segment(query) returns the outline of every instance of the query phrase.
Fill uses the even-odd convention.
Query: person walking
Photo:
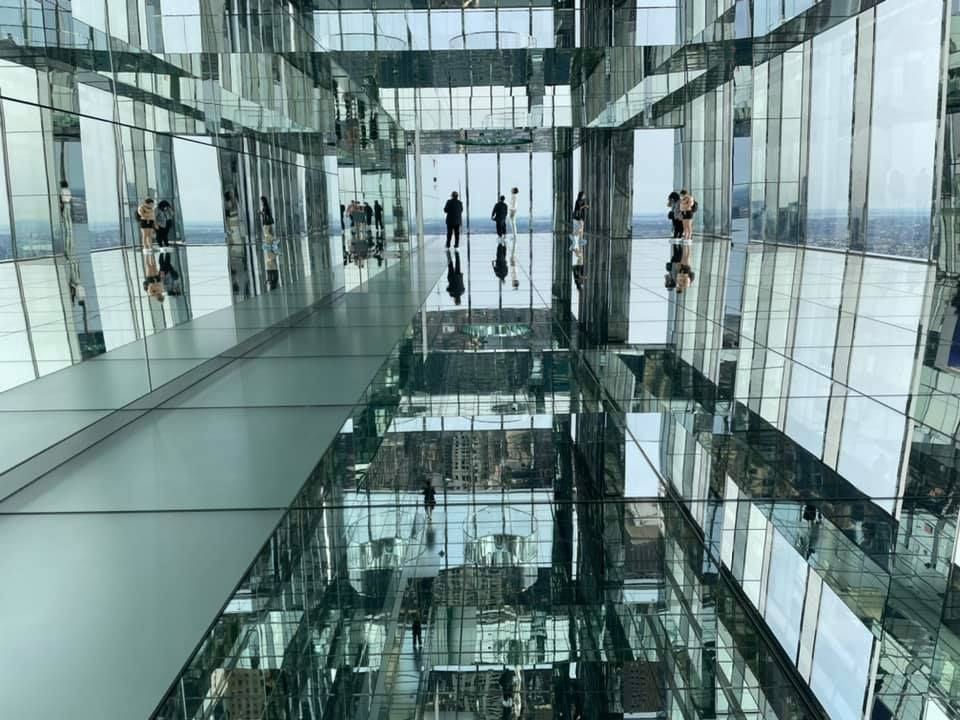
[[[423,645],[422,636],[422,625],[419,611],[414,616],[412,624],[412,641],[414,653],[418,650],[422,650]]]
[[[455,243],[454,247],[458,249],[460,238],[460,230],[462,222],[463,210],[463,204],[459,199],[459,194],[454,190],[445,204],[444,209],[446,225],[446,247],[449,248],[452,236]]]
[[[382,205],[379,200],[375,200],[373,208],[374,215],[376,227],[377,232],[381,232],[383,229],[383,221],[384,209]]]
[[[363,206],[364,214],[365,218],[365,222],[369,232],[369,228],[372,227],[373,223],[374,210],[369,204],[368,202],[364,201]]]
[[[432,518],[432,513],[436,505],[436,492],[429,479],[427,479],[423,490],[424,502],[424,507],[429,522]]]
[[[491,220],[495,222],[496,226],[496,230],[498,237],[498,242],[505,247],[507,243],[505,239],[507,230],[506,226],[506,222],[508,214],[508,207],[505,201],[505,196],[500,195],[498,202],[494,205],[491,216]]]

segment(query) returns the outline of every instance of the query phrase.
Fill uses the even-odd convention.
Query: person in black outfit
[[[668,219],[672,222],[673,239],[678,239],[682,237],[683,233],[682,212],[680,206],[681,198],[679,192],[673,191],[669,194],[667,205],[669,209],[668,214]]]
[[[366,222],[366,225],[368,229],[372,224],[374,212],[373,208],[369,204],[368,202],[364,201],[363,205],[363,209]]]
[[[513,716],[514,675],[504,666],[503,670],[498,681],[501,689],[501,716],[502,720],[510,720]]]
[[[506,221],[508,213],[508,207],[505,201],[505,196],[500,195],[498,202],[494,205],[491,216],[491,220],[495,222],[499,242],[504,245],[506,244],[505,238],[507,230],[506,225]]]
[[[373,208],[376,229],[379,231],[383,229],[383,206],[376,199]]]
[[[413,648],[415,652],[423,647],[422,634],[422,625],[419,613],[416,613],[414,617],[412,625],[412,640]]]
[[[345,215],[346,208],[344,204],[340,204],[340,219],[341,227],[342,231],[345,231],[345,219],[344,215]]]
[[[460,305],[462,296],[465,292],[465,288],[461,266],[461,261],[459,252],[455,252],[455,264],[449,252],[447,252],[448,265],[447,274],[448,283],[447,290],[448,294],[452,297],[456,305]]]
[[[427,480],[423,491],[424,499],[424,505],[428,520],[429,521],[432,517],[432,512],[436,505],[436,492],[429,480]]]
[[[462,222],[463,208],[463,204],[459,199],[458,194],[455,190],[444,206],[444,211],[446,218],[446,248],[450,247],[451,236],[453,236],[455,241],[455,247],[459,248],[460,233],[460,229]]]

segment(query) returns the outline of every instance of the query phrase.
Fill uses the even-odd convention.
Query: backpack
[[[696,200],[694,200],[691,207],[691,212],[696,212],[698,209],[698,204]]]

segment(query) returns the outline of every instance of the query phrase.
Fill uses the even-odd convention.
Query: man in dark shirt
[[[499,200],[493,207],[491,218],[495,223],[499,242],[504,245],[506,244],[505,238],[506,234],[506,220],[508,213],[508,207],[505,201],[505,196],[500,195]]]
[[[450,247],[451,236],[453,236],[455,241],[455,247],[459,248],[460,232],[460,228],[462,223],[463,205],[458,196],[458,194],[455,190],[444,206],[444,211],[446,218],[446,248]]]
[[[369,204],[368,202],[364,201],[363,206],[366,223],[368,230],[372,223],[374,212],[373,208]]]
[[[378,231],[383,229],[383,206],[376,199],[373,208],[376,227]]]

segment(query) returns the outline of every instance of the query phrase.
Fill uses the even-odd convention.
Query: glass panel
[[[872,119],[871,123],[867,247],[868,251],[924,258],[928,254],[936,133],[937,129],[936,110],[939,87],[937,75],[925,70],[940,63],[940,43],[944,5],[936,0],[911,0],[887,5],[881,4],[877,9]]]
[[[856,20],[851,19],[815,38],[813,42],[812,72],[810,110],[810,134],[807,187],[806,242],[811,245],[842,248],[847,246],[847,219],[849,209],[850,155],[852,124]]]

